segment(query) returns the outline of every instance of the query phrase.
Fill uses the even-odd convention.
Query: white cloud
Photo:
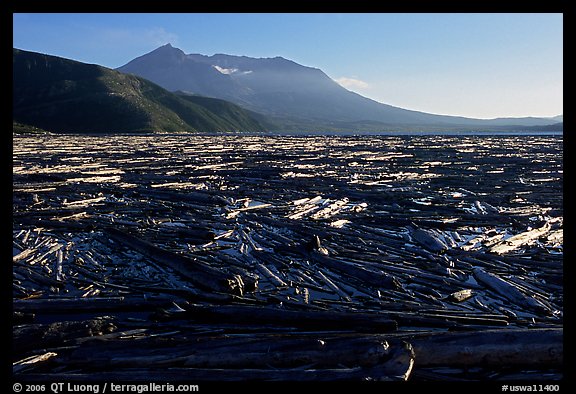
[[[344,77],[340,77],[340,78],[335,79],[336,82],[345,88],[354,90],[355,89],[362,90],[369,89],[370,85],[367,83],[359,79],[353,78]]]
[[[212,67],[216,69],[218,71],[223,74],[230,75],[232,74],[237,75],[246,75],[251,73],[254,72],[250,70],[246,71],[240,71],[239,69],[235,68],[224,68],[217,65],[213,65]]]
[[[223,68],[217,65],[213,65],[214,68],[218,71],[223,74],[232,74],[238,71],[238,69],[234,68],[229,69],[227,68]]]

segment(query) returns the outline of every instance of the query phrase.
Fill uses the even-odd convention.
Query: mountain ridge
[[[243,107],[263,114],[278,122],[291,122],[302,127],[311,127],[338,122],[352,123],[379,122],[385,125],[411,126],[458,127],[478,128],[500,126],[534,126],[556,124],[558,120],[534,117],[481,119],[427,113],[384,104],[345,89],[329,77],[320,69],[301,65],[293,61],[279,56],[272,58],[254,58],[246,56],[219,54],[212,55],[188,54],[170,44],[166,44],[121,66],[117,70],[146,78],[171,91],[177,90],[228,100]]]
[[[218,111],[214,112],[214,103],[211,109],[203,102],[186,99],[168,91],[153,83],[137,76],[129,75],[98,65],[79,62],[69,59],[13,48],[13,120],[15,124],[27,125],[54,132],[104,133],[121,132],[192,132],[261,131],[264,127],[246,111],[231,103],[220,103]]]

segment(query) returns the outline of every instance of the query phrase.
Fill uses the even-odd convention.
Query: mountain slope
[[[96,65],[82,63],[62,58],[17,49],[13,49],[13,122],[29,125],[56,132],[80,132],[103,133],[110,132],[152,132],[156,131],[169,132],[192,131],[212,132],[238,130],[245,131],[261,131],[264,127],[247,112],[232,103],[221,102],[219,107],[210,107],[198,102],[193,102],[174,94],[147,80]]]
[[[167,44],[122,66],[118,70],[147,78],[171,91],[178,90],[200,95],[225,99],[283,122],[291,122],[297,125],[354,123],[379,122],[386,125],[459,126],[471,126],[476,127],[514,125],[545,125],[558,122],[550,119],[528,118],[487,120],[430,114],[396,107],[380,103],[347,90],[331,79],[319,69],[303,66],[281,57],[257,59],[244,56],[186,54],[182,51]]]
[[[563,132],[563,122],[558,122],[560,123],[555,123],[550,125],[538,126],[533,126],[525,127],[524,129],[525,131],[529,131],[546,132],[546,131],[553,132]]]

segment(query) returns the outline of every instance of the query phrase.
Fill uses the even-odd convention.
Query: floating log
[[[358,267],[332,257],[326,256],[315,251],[311,251],[309,255],[312,260],[330,269],[350,276],[368,284],[378,288],[401,289],[402,287],[398,280],[394,277],[383,272],[379,272]]]
[[[328,286],[331,289],[343,300],[350,302],[351,298],[345,293],[335,284],[327,277],[323,274],[321,270],[318,270],[317,273]]]
[[[289,287],[286,283],[263,264],[257,262],[253,262],[258,271],[265,277],[273,284],[277,287]]]
[[[54,273],[55,271],[55,279],[60,282],[64,279],[62,270],[63,258],[63,253],[61,249],[57,251],[55,267]]]
[[[237,324],[268,324],[280,326],[287,326],[320,330],[355,330],[359,332],[389,332],[397,329],[396,321],[390,319],[374,313],[303,311],[295,311],[270,307],[263,307],[223,305],[214,307],[197,305],[190,305],[185,308],[186,312],[174,314],[173,318],[179,319],[186,318],[201,321],[223,322]]]
[[[46,275],[43,275],[38,273],[30,267],[20,266],[14,266],[13,271],[22,275],[37,283],[50,286],[54,286],[60,288],[64,286],[64,282],[59,281],[52,278]]]
[[[407,227],[413,240],[415,241],[430,251],[438,253],[446,251],[449,248],[445,241],[436,235],[433,231],[420,228],[414,224]]]
[[[196,260],[163,249],[132,235],[113,228],[108,228],[104,231],[115,240],[142,253],[146,256],[153,259],[159,263],[166,265],[183,276],[196,286],[209,291],[216,291],[241,295],[243,294],[244,290],[242,279],[239,275],[229,275],[212,267],[206,265]]]
[[[435,366],[482,367],[503,367],[528,366],[541,368],[562,366],[563,360],[563,330],[559,328],[541,329],[511,329],[489,330],[474,332],[462,332],[440,333],[413,338],[408,341],[413,345],[416,357],[416,368]]]
[[[404,381],[408,380],[413,369],[414,363],[414,353],[410,344],[403,343],[391,350],[389,355],[381,358],[375,366],[342,366],[326,368],[307,367],[293,368],[240,368],[193,368],[179,367],[150,369],[146,367],[148,363],[145,356],[138,360],[132,360],[134,367],[129,370],[103,371],[91,375],[82,373],[70,372],[51,373],[52,378],[70,381],[80,380],[92,381],[96,375],[100,379],[107,379],[125,381],[157,380],[170,381],[190,380],[199,381],[336,381]],[[31,381],[46,378],[46,374],[32,373],[26,373],[26,380]]]
[[[550,232],[551,228],[551,224],[547,222],[544,226],[521,233],[513,236],[505,240],[498,243],[490,248],[489,249],[490,252],[498,254],[505,254],[531,242],[543,237]]]
[[[33,313],[26,313],[14,311],[12,316],[13,316],[12,322],[14,325],[23,324],[33,323],[35,318],[35,314]]]
[[[455,302],[462,302],[470,298],[474,295],[474,291],[471,289],[465,289],[450,294],[450,295],[446,297],[447,300]]]
[[[87,342],[60,359],[59,363],[100,369],[121,368],[131,368],[143,366],[170,367],[183,366],[193,368],[309,368],[333,368],[341,366],[354,367],[371,367],[387,361],[404,345],[398,341],[391,342],[375,337],[326,337],[311,333],[304,336],[264,334],[260,336],[246,337],[237,337],[224,335],[186,340],[173,338],[168,342],[160,337],[144,337],[137,343],[127,343],[121,339],[106,339],[99,337]]]
[[[213,231],[207,228],[200,228],[178,227],[170,227],[168,232],[180,236],[190,242],[191,240],[197,243],[204,243],[210,241],[214,239],[215,235]],[[163,230],[167,229],[164,226]]]
[[[22,260],[35,253],[35,249],[26,249],[21,252],[13,256],[13,261],[14,263]]]
[[[228,205],[228,201],[224,198],[214,194],[198,192],[199,191],[188,191],[185,193],[157,190],[148,190],[141,187],[138,192],[147,196],[162,200],[175,201],[187,201],[197,203],[224,206]]]
[[[23,300],[13,300],[13,310],[17,312],[41,314],[52,314],[69,313],[67,314],[94,312],[115,311],[155,310],[156,308],[166,306],[171,304],[172,298],[159,296],[153,297],[143,297],[132,296],[128,297],[117,297],[65,298],[61,297],[55,298],[34,298]]]
[[[85,208],[95,203],[101,202],[106,200],[106,196],[101,196],[99,197],[76,201],[69,201],[71,202],[65,201],[63,203],[63,208],[67,209],[72,208],[76,209],[79,208]]]
[[[36,364],[45,362],[52,358],[52,357],[57,356],[57,353],[52,352],[48,352],[40,355],[31,356],[13,363],[13,373],[16,374],[23,371],[27,369],[33,368]]]
[[[482,283],[492,290],[506,298],[517,305],[539,313],[547,314],[551,312],[547,307],[529,295],[524,294],[516,287],[512,284],[493,274],[487,272],[480,268],[473,268],[473,274],[477,281]]]
[[[111,318],[99,318],[97,319],[78,321],[65,321],[48,324],[28,324],[13,327],[13,351],[19,354],[37,348],[47,348],[59,346],[66,340],[82,337],[89,337],[115,331],[116,327]]]
[[[453,340],[463,349],[486,354],[488,348],[472,336],[498,326],[509,330],[521,327],[563,327],[562,136],[396,136],[348,137],[204,135],[200,139],[182,135],[132,136],[13,135],[13,296],[18,324],[61,322],[112,313],[122,331],[96,336],[78,336],[72,327],[60,326],[59,331],[73,336],[48,346],[39,339],[25,353],[15,348],[16,359],[53,352],[59,354],[19,372],[21,377],[94,376],[98,379],[115,374],[122,380],[158,378],[220,380],[219,371],[230,380],[239,380],[245,367],[256,372],[255,378],[306,379],[292,371],[335,371],[356,380],[355,371],[372,369],[385,340],[393,347],[398,338],[432,343],[430,354],[450,351],[450,341],[434,346],[434,335],[463,334]],[[424,366],[425,372],[456,376],[465,379],[504,377],[516,367],[470,363],[470,367],[454,365]],[[320,348],[278,347],[295,339],[320,339],[333,349],[325,355]],[[532,364],[525,380],[543,377],[548,366]],[[258,288],[257,278],[266,279],[260,271],[277,276]],[[388,329],[385,320],[394,321],[399,328],[381,337]],[[463,359],[454,346],[451,361],[455,363]],[[516,361],[532,356],[521,349]],[[303,355],[317,363],[305,365]],[[115,239],[107,229],[117,230]]]

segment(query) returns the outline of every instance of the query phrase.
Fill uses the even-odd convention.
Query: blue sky
[[[439,13],[411,14],[334,14],[279,13],[275,14],[153,14],[61,14],[13,14],[13,45],[17,48],[45,53],[115,68],[168,42],[188,53],[214,54],[219,53],[257,57],[281,56],[307,66],[320,68],[330,77],[349,89],[386,104],[432,113],[482,118],[529,116],[554,116],[563,113],[563,14],[443,14]]]

